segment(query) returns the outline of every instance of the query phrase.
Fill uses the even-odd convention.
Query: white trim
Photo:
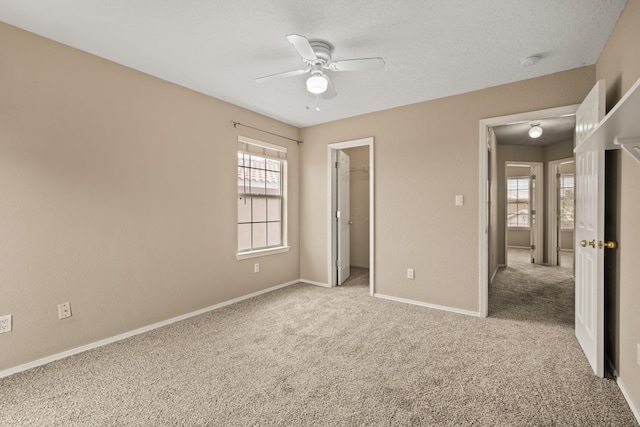
[[[327,283],[323,283],[309,280],[304,279],[300,279],[300,282],[311,285],[323,287],[327,288],[331,288],[332,287],[331,285]]]
[[[491,277],[489,283],[492,284],[496,276],[498,271],[502,268],[504,268],[507,266],[504,264],[498,264]]]
[[[378,293],[375,293],[374,296],[378,298],[408,304],[450,312],[471,316],[478,317],[482,317],[481,313],[467,310],[427,303],[419,301],[386,295]]]
[[[623,395],[636,419],[640,425],[640,408],[637,407],[632,400],[630,395],[627,391],[622,379],[616,376],[616,382]]]
[[[579,104],[567,106],[490,118],[482,119],[479,122],[479,201],[478,205],[479,213],[479,225],[478,229],[479,237],[479,312],[481,317],[486,317],[488,313],[488,216],[487,210],[488,196],[488,161],[487,138],[488,132],[490,127],[523,121],[534,120],[540,120],[551,117],[556,117],[575,114]]]
[[[542,265],[544,242],[544,214],[545,210],[544,191],[544,162],[522,161],[514,161],[506,160],[504,166],[505,186],[508,192],[508,179],[514,179],[525,178],[530,179],[531,174],[535,175],[537,183],[535,193],[532,197],[534,201],[533,205],[536,207],[536,216],[537,220],[534,227],[508,227],[508,200],[505,195],[505,247],[508,248],[508,232],[515,230],[528,231],[535,236],[536,248],[532,250],[536,263]],[[509,167],[528,167],[530,172],[527,176],[509,176],[508,171]],[[508,265],[508,255],[505,251],[505,260]],[[531,208],[531,199],[528,207]],[[530,245],[532,240],[530,236]]]
[[[605,363],[609,371],[613,376],[626,401],[639,424],[640,424],[640,411],[634,404],[629,394],[626,390],[625,386],[622,380],[620,379],[616,369],[608,355],[605,355]]]
[[[547,259],[549,265],[557,266],[559,260],[555,249],[560,243],[557,236],[558,220],[557,216],[558,206],[558,192],[559,183],[556,176],[559,172],[560,166],[570,160],[573,161],[574,157],[568,158],[548,162],[548,203],[547,207],[548,217],[547,232],[548,236],[547,241]],[[575,231],[572,229],[561,229],[560,232],[565,231]]]
[[[251,138],[240,135],[238,135],[238,140],[239,142],[248,144],[260,147],[265,147],[277,151],[281,152],[286,153],[288,152],[287,147],[282,146],[269,143]]]
[[[267,293],[301,282],[299,280],[295,280],[272,287],[220,303],[198,310],[162,321],[140,328],[136,329],[111,337],[78,347],[7,369],[0,371],[0,378],[1,378],[55,361],[106,345],[165,326],[180,321],[212,311]]]
[[[241,260],[270,255],[280,253],[289,252],[291,246],[281,246],[278,247],[263,249],[246,252],[236,253],[236,260]]]
[[[334,165],[336,157],[336,150],[360,147],[365,146],[369,146],[369,268],[369,281],[370,295],[374,296],[375,288],[375,264],[374,260],[375,250],[375,215],[374,206],[375,180],[374,157],[374,137],[361,138],[361,139],[329,144],[327,147],[328,159],[327,170],[327,227],[328,233],[327,250],[328,280],[331,287],[337,286],[337,270],[335,269],[336,247],[334,240],[336,233],[336,223],[333,219],[333,213],[335,209],[335,201],[333,195],[335,191],[335,169]]]

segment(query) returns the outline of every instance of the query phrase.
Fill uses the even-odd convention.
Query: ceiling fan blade
[[[303,59],[310,61],[316,61],[317,57],[311,45],[306,37],[299,35],[295,34],[291,34],[286,36],[288,40],[294,47]]]
[[[335,61],[328,64],[328,68],[333,71],[361,71],[378,70],[384,68],[385,62],[381,57],[376,57],[374,58],[369,58],[355,59]]]
[[[308,69],[302,69],[289,71],[275,74],[256,78],[256,82],[258,82],[258,83],[277,78],[295,76],[307,73],[310,69],[306,68]]]
[[[337,93],[331,81],[327,75],[325,73],[324,77],[327,79],[328,83],[327,89],[322,95],[324,99],[331,99],[337,96]]]

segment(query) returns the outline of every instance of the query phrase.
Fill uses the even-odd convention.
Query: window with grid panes
[[[561,229],[574,229],[574,207],[575,203],[574,198],[575,193],[574,184],[574,174],[560,174],[560,225]]]
[[[283,246],[284,214],[284,198],[286,162],[286,148],[246,138],[239,138],[237,171],[238,193],[237,229],[238,233],[238,253],[244,253]]]
[[[529,177],[515,177],[507,179],[507,226],[511,228],[527,228],[530,226],[529,217]]]

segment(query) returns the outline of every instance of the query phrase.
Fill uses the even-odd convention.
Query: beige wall
[[[579,103],[594,83],[594,66],[579,69],[460,95],[387,110],[303,129],[305,144],[301,149],[301,275],[303,279],[327,284],[327,227],[315,226],[327,222],[327,164],[317,160],[326,158],[327,144],[371,136],[375,138],[375,241],[376,250],[374,267],[377,293],[474,312],[478,312],[478,238],[479,144],[478,125],[480,119]],[[465,206],[456,207],[454,201],[455,194],[464,194]],[[415,268],[415,280],[406,280],[406,268]]]
[[[640,312],[637,305],[640,300],[640,264],[637,260],[640,256],[640,224],[637,219],[640,211],[640,164],[626,153],[619,151],[607,154],[607,176],[608,206],[614,207],[607,212],[607,239],[618,240],[619,250],[609,252],[607,259],[607,319],[607,352],[619,375],[619,380],[627,392],[637,411],[640,411],[640,367],[636,362],[637,346],[640,342]],[[640,39],[640,0],[629,0],[596,66],[596,78],[607,80],[607,104],[609,110],[640,77],[640,51],[637,44]]]
[[[298,146],[290,141],[270,138],[264,140],[289,147],[289,242],[293,248],[288,253],[243,261],[235,260],[236,236],[236,140],[239,132],[258,139],[265,135],[233,129],[231,119],[299,139],[298,129],[0,23],[0,263],[0,314],[13,314],[13,332],[0,335],[0,370],[90,343],[299,278],[299,189]],[[57,304],[70,301],[74,317],[58,321]],[[253,262],[261,262],[260,274],[253,274]]]
[[[350,257],[351,265],[355,267],[369,268],[369,155],[369,147],[366,146],[342,150],[350,157],[350,219],[352,223],[350,227]]]

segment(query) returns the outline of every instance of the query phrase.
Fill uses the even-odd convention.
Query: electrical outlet
[[[12,330],[12,315],[7,315],[0,317],[0,333],[11,332]]]
[[[407,279],[409,279],[413,280],[414,278],[414,269],[407,269]]]
[[[254,266],[254,273],[259,273],[260,269],[260,265],[259,263],[255,263]]]
[[[59,319],[63,319],[71,317],[72,315],[69,302],[67,302],[58,305],[59,317]]]

